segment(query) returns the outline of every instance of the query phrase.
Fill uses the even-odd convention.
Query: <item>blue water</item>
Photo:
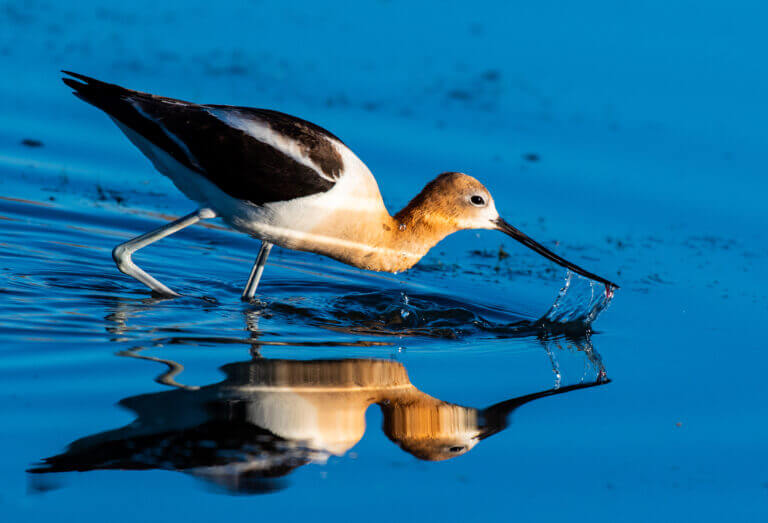
[[[764,157],[768,75],[763,68],[766,8],[760,3],[645,2],[427,3],[151,3],[109,4],[6,1],[0,5],[0,457],[0,511],[3,521],[132,521],[185,520],[423,520],[762,521],[768,513],[768,421],[762,374],[768,363],[760,329],[768,311]],[[116,271],[109,253],[114,245],[192,210],[192,205],[138,153],[106,117],[78,100],[60,83],[58,69],[69,69],[138,89],[195,101],[268,107],[304,117],[338,134],[375,172],[389,210],[397,210],[431,178],[447,169],[468,172],[488,185],[504,218],[558,253],[622,286],[590,329],[562,329],[535,322],[548,313],[569,276],[565,271],[494,231],[463,232],[446,239],[412,270],[396,276],[366,273],[312,255],[274,249],[257,300],[247,305],[238,300],[259,243],[213,224],[185,230],[138,253],[136,261],[185,297],[172,300],[153,299],[141,285]],[[573,275],[578,295],[594,291]]]

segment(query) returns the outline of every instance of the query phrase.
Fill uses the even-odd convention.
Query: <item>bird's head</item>
[[[459,230],[472,229],[487,229],[501,231],[543,256],[576,273],[604,284],[612,288],[618,288],[617,285],[562,258],[511,225],[500,216],[489,190],[476,179],[466,174],[455,172],[446,172],[433,179],[409,204],[398,216],[402,215],[423,226],[446,235]]]
[[[493,220],[498,219],[499,215],[489,191],[476,179],[463,173],[453,172],[447,172],[440,175],[426,185],[408,206],[419,219],[435,228],[443,228],[453,232],[465,229],[494,229]]]

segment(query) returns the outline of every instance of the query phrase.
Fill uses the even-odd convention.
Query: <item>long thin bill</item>
[[[576,273],[604,284],[615,289],[620,287],[614,283],[584,269],[564,259],[534,240],[511,225],[503,219],[499,218],[494,222],[499,230],[503,232],[538,253],[560,265],[571,270]]]

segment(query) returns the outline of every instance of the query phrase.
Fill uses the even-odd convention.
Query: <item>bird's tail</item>
[[[74,78],[62,78],[63,82],[73,89],[73,93],[79,98],[103,111],[113,119],[132,142],[153,162],[160,172],[167,173],[163,166],[156,162],[158,149],[170,155],[185,166],[194,169],[195,165],[191,163],[183,149],[162,125],[163,113],[158,114],[158,109],[166,106],[168,101],[175,106],[186,103],[180,100],[175,100],[128,89],[83,75],[68,71],[61,71]]]
[[[126,103],[125,97],[132,95],[142,95],[143,93],[135,92],[114,84],[106,83],[84,75],[68,71],[61,71],[65,74],[74,78],[62,78],[62,81],[68,86],[73,89],[73,94],[84,101],[104,111],[111,116],[118,118],[123,111],[122,105]]]

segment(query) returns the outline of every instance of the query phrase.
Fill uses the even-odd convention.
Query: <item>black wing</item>
[[[289,200],[330,190],[344,171],[343,160],[333,142],[342,143],[338,138],[317,125],[277,111],[220,105],[202,105],[130,90],[71,72],[63,72],[81,81],[64,78],[64,83],[73,89],[76,96],[102,110],[118,122],[142,136],[155,146],[163,150],[184,166],[201,174],[230,196],[258,204]],[[248,123],[267,128],[272,135],[271,144],[246,132]],[[279,144],[290,144],[292,150]],[[233,120],[242,125],[235,126]]]

